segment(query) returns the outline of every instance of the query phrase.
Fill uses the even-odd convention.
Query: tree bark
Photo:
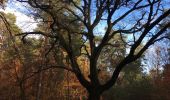
[[[20,86],[20,99],[22,100],[26,100],[25,91],[21,83]]]
[[[101,94],[96,90],[92,90],[94,91],[89,92],[88,100],[100,100],[100,98]]]

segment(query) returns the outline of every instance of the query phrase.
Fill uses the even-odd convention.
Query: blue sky
[[[37,26],[37,24],[33,17],[28,16],[22,12],[25,8],[24,9],[24,5],[18,2],[14,2],[16,1],[12,2],[8,2],[7,6],[6,4],[5,11],[4,9],[0,9],[0,11],[2,11],[6,13],[13,13],[16,17],[16,23],[24,32],[32,30],[36,28]]]

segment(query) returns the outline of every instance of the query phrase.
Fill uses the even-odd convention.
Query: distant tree
[[[150,79],[146,76],[144,75],[143,70],[144,70],[143,67],[142,62],[141,64],[143,58],[141,56],[141,58],[132,63],[128,64],[120,73],[115,86],[111,88],[102,95],[103,98],[104,96],[104,100],[126,100],[124,99],[131,100],[136,100],[139,96],[143,97],[141,96],[147,95],[148,97],[144,99],[148,99],[151,97],[152,89],[153,89],[152,86]],[[114,91],[114,95],[113,93]],[[143,99],[142,97],[141,99]]]
[[[169,89],[170,91],[170,86],[167,84],[170,84],[170,64],[166,64],[165,67],[163,74],[163,80],[162,85],[164,90],[163,94],[165,95],[166,100],[170,99],[169,92],[170,92]]]
[[[11,66],[6,66],[6,64],[13,64],[12,60],[11,62],[11,56],[13,55],[7,55],[8,50],[12,49],[11,48],[15,49],[13,48],[14,44],[13,46],[12,36],[14,35],[12,31],[13,30],[18,33],[18,32],[22,32],[21,31],[17,26],[15,23],[16,18],[15,15],[8,13],[7,14],[2,12],[0,14],[1,18],[0,20],[1,28],[0,26],[1,32],[1,34],[0,34],[3,39],[3,41],[1,43],[1,57],[0,55],[1,59],[0,61],[1,65],[1,80],[5,82],[2,84],[2,88],[3,87],[7,89],[7,91],[3,91],[8,95],[11,94],[10,91],[11,93],[10,89],[14,87],[13,82],[16,78],[13,77],[13,74],[11,78],[11,74],[15,73],[14,72],[13,70],[11,73],[11,69],[15,68]],[[2,98],[8,99],[6,98],[4,98],[9,96],[3,95]],[[15,91],[13,95],[16,96],[15,93],[16,93]],[[9,52],[12,54],[15,52]],[[5,61],[10,61],[8,62]],[[11,82],[12,84],[9,83]],[[8,86],[9,84],[9,88]]]
[[[1,81],[4,81],[1,86],[3,86],[0,88],[6,88],[6,91],[2,91],[1,89],[1,93],[5,93],[4,94],[1,99],[18,99],[25,100],[27,95],[29,95],[25,93],[31,90],[28,89],[29,84],[30,86],[31,81],[28,81],[28,80],[34,73],[36,69],[36,66],[39,66],[37,58],[39,50],[38,52],[37,48],[40,48],[39,43],[33,39],[28,38],[28,42],[26,45],[21,42],[19,38],[15,38],[14,36],[16,33],[20,33],[22,32],[20,28],[16,25],[16,18],[14,14],[8,13],[7,14],[2,12],[1,13],[1,28],[0,26],[1,32],[1,36],[4,38],[2,44],[1,54],[0,58],[1,70]],[[12,90],[12,91],[9,90],[13,89]],[[37,41],[40,42],[42,41]]]
[[[161,76],[165,66],[166,65],[170,63],[170,57],[169,53],[170,43],[169,35],[170,31],[168,30],[170,29],[168,26],[166,33],[161,35],[162,39],[163,37],[167,37],[165,38],[161,41],[156,42],[151,48],[150,51],[149,49],[145,55],[145,61],[143,62],[146,62],[146,65],[150,71],[153,75],[151,75],[157,79],[163,77]],[[169,17],[168,15],[166,19],[164,19],[159,28],[161,28],[168,23],[169,23],[170,19],[170,15]],[[158,81],[160,81],[159,79]]]

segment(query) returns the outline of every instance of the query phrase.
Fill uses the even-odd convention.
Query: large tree
[[[46,14],[51,18],[48,21],[47,18],[42,18],[44,22],[50,21],[51,23],[50,27],[51,31],[47,33],[38,31],[34,32],[30,32],[19,34],[17,35],[24,35],[24,37],[30,34],[40,34],[46,37],[57,40],[51,44],[50,50],[55,48],[54,44],[59,44],[59,46],[66,54],[71,67],[68,67],[68,64],[60,66],[59,68],[63,68],[67,70],[72,71],[76,76],[79,81],[87,90],[89,94],[89,100],[99,100],[102,93],[112,87],[115,83],[118,78],[119,74],[124,67],[128,64],[140,58],[143,53],[153,44],[158,41],[168,37],[165,35],[162,36],[170,25],[169,21],[163,27],[159,28],[162,21],[170,14],[170,10],[166,4],[166,0],[78,0],[44,0],[40,2],[40,0],[30,0],[26,1],[19,0],[17,1],[29,3],[32,7],[38,9],[38,12],[42,12]],[[108,61],[103,64],[107,67],[114,66],[113,71],[108,69],[108,73],[112,76],[103,83],[100,82],[99,71],[99,66],[98,62],[102,59],[100,56],[103,50],[108,49],[108,50],[104,52],[113,52],[113,47],[115,50],[118,49],[123,45],[127,48],[126,56],[122,57],[116,62],[112,63]],[[81,69],[82,65],[78,63],[78,57],[82,56],[89,62],[89,76],[85,77]],[[75,49],[75,45],[77,41],[74,41],[77,35],[82,35],[81,39],[83,40],[79,49]],[[116,34],[120,34],[121,37],[127,36],[129,40],[124,40],[124,37],[119,39],[124,43],[122,44],[113,40]],[[119,53],[115,53],[111,53],[116,56],[115,57],[119,58]],[[97,40],[98,34],[102,34],[101,39]],[[105,57],[106,58],[111,56],[106,54]],[[37,14],[36,16],[44,17],[39,14]],[[75,27],[79,27],[79,30],[75,29]],[[143,45],[141,48],[141,44]]]

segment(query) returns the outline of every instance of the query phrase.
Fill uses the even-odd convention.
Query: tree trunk
[[[22,91],[20,94],[20,99],[22,100],[26,100],[25,93]]]
[[[22,100],[26,100],[25,91],[23,87],[22,88],[22,83],[20,86],[20,99]]]
[[[37,87],[36,94],[36,99],[34,100],[40,100],[41,99],[42,85],[42,72],[38,73]]]
[[[96,91],[91,91],[93,92],[89,92],[88,100],[100,100],[100,98],[101,94]]]

